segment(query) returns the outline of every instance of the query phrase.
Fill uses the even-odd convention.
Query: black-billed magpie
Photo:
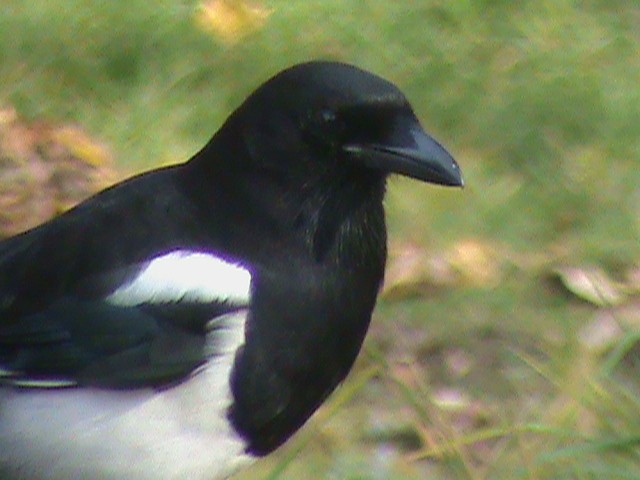
[[[347,375],[361,347],[383,277],[386,258],[386,232],[383,205],[386,178],[393,172],[440,185],[462,186],[461,172],[451,155],[423,130],[405,96],[391,83],[355,67],[335,62],[311,62],[289,68],[264,83],[232,114],[207,145],[188,162],[139,175],[103,191],[55,219],[0,243],[0,477],[14,479],[224,479],[240,466],[281,446],[309,417]]]

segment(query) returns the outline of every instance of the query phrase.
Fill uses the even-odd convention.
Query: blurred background
[[[228,115],[260,82],[292,63],[320,58],[347,61],[394,81],[407,95],[427,130],[451,150],[464,171],[467,188],[453,191],[392,178],[387,199],[390,251],[387,279],[364,350],[348,380],[290,443],[237,479],[639,479],[640,472],[640,5],[632,0],[507,0],[321,1],[132,0],[125,2],[90,0],[0,1],[0,237],[16,233],[55,215],[102,187],[145,169],[186,160],[208,140]]]

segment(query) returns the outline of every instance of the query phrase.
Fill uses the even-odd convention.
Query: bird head
[[[334,176],[341,171],[359,171],[377,174],[384,178],[389,174],[396,173],[427,182],[449,186],[463,186],[461,171],[455,160],[438,142],[425,132],[403,93],[393,84],[373,74],[343,63],[318,61],[297,65],[281,72],[260,86],[232,116],[229,123],[239,124],[241,134],[252,159],[263,169],[277,171],[300,180],[298,174],[307,175],[312,172],[317,179],[323,171]]]

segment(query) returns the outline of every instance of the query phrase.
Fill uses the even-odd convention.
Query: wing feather
[[[0,381],[17,386],[46,388],[86,385],[114,388],[131,388],[163,385],[185,378],[208,358],[217,355],[215,343],[207,345],[206,338],[217,327],[222,335],[224,324],[214,319],[247,307],[250,299],[251,275],[248,269],[229,262],[211,253],[177,250],[159,256],[139,265],[126,267],[127,276],[119,273],[111,275],[122,283],[102,298],[85,298],[75,295],[68,295],[35,312],[0,322]]]

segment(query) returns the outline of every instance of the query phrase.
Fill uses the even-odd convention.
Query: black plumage
[[[384,273],[386,257],[386,233],[383,206],[386,179],[391,172],[433,183],[462,186],[460,171],[451,156],[423,131],[404,95],[391,83],[354,67],[332,62],[311,62],[285,70],[259,88],[229,118],[209,143],[187,163],[145,173],[100,193],[61,216],[37,228],[0,243],[0,373],[4,388],[63,387],[71,391],[90,387],[109,390],[178,389],[217,356],[215,319],[239,312],[246,316],[243,341],[233,353],[229,382],[231,397],[226,416],[250,455],[266,455],[289,438],[347,375],[364,339]],[[189,279],[170,279],[180,285],[165,288],[151,273],[152,290],[126,290],[141,279],[155,260],[176,252],[192,252],[221,260],[251,273],[247,299],[214,298],[209,288],[202,294]]]

